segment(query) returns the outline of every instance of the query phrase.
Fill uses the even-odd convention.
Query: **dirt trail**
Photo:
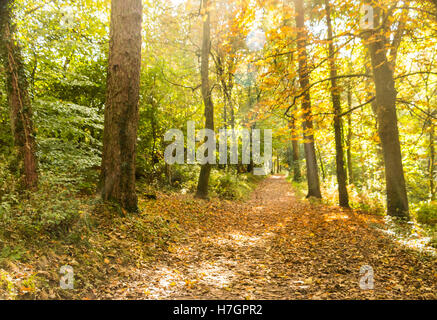
[[[107,289],[103,298],[168,299],[393,299],[437,299],[437,272],[435,259],[410,252],[383,236],[374,226],[382,223],[381,218],[320,204],[312,204],[296,199],[288,182],[281,176],[272,176],[261,183],[248,200],[244,202],[223,201],[211,207],[210,213],[205,218],[205,224],[192,231],[188,240],[184,244],[176,246],[166,255],[148,266],[139,268],[131,275],[129,280]],[[360,290],[360,268],[365,265],[372,266],[374,274],[374,290]]]

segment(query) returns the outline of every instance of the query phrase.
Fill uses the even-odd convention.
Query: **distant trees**
[[[101,172],[101,191],[103,199],[118,202],[122,208],[132,212],[137,211],[138,203],[135,187],[135,169],[137,134],[139,115],[138,108],[139,98],[142,38],[141,34],[142,12],[142,0],[112,0],[110,33],[109,56],[107,76],[107,88],[105,112],[102,167]]]
[[[28,189],[33,189],[37,188],[38,180],[36,150],[35,136],[32,119],[32,109],[28,89],[28,82],[26,76],[20,47],[17,41],[14,37],[14,25],[12,21],[12,11],[14,3],[12,0],[0,1],[0,31],[1,35],[0,44],[0,56],[5,69],[8,100],[10,111],[10,121],[15,145],[18,150],[19,157],[22,164],[21,170],[24,176],[24,186]]]

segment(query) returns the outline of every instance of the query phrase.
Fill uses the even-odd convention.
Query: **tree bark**
[[[393,71],[393,67],[387,57],[387,41],[386,37],[380,30],[385,28],[378,28],[379,26],[375,24],[375,30],[370,31],[370,37],[367,44],[369,50],[376,92],[376,109],[378,125],[378,131],[381,143],[385,166],[385,170],[387,201],[387,213],[392,216],[409,218],[409,208],[404,175],[400,145],[399,134],[396,110],[396,93]],[[374,8],[375,14],[374,21],[378,25],[380,8]]]
[[[253,149],[253,142],[251,137],[250,142],[249,148],[250,152],[250,161],[248,165],[247,166],[247,172],[253,174],[254,168],[254,162],[251,150]],[[252,134],[253,132],[256,128],[256,122],[251,126],[250,131],[250,135],[252,138]]]
[[[353,168],[352,157],[352,139],[353,135],[352,126],[352,113],[350,112],[347,117],[348,124],[347,141],[347,156],[348,174],[349,184],[353,184],[354,182]],[[349,111],[352,107],[352,95],[351,86],[349,83],[348,88],[348,103]]]
[[[328,39],[330,39],[328,46],[329,61],[331,82],[331,93],[334,115],[334,128],[335,134],[336,156],[336,168],[338,188],[340,206],[345,207],[349,207],[349,203],[347,187],[347,175],[345,167],[344,156],[342,130],[342,122],[341,115],[342,113],[340,92],[338,87],[336,78],[338,73],[335,60],[336,56],[333,41],[333,34],[331,18],[331,9],[329,0],[325,0],[326,14],[328,34]]]
[[[326,177],[325,170],[322,159],[322,155],[320,149],[321,148],[316,147],[318,155],[320,166],[322,176],[322,180],[325,181]]]
[[[133,213],[138,210],[138,202],[135,187],[135,168],[137,132],[139,116],[138,109],[141,60],[141,48],[142,38],[141,34],[142,12],[142,5],[141,0],[112,0],[109,53],[105,115],[101,181],[102,187],[102,199],[117,202],[121,207]]]
[[[205,111],[205,128],[208,129],[214,130],[214,108],[212,100],[209,79],[209,58],[211,42],[210,41],[210,25],[209,0],[202,0],[202,6],[204,11],[203,24],[202,46],[201,55],[201,88]],[[198,181],[196,197],[204,199],[208,197],[208,188],[211,169],[211,164],[207,163],[202,165]]]
[[[430,0],[430,2],[434,5],[436,13],[436,16],[435,14],[434,18],[437,22],[437,0]]]
[[[430,193],[430,197],[431,201],[435,201],[435,179],[434,175],[435,169],[435,127],[431,119],[431,122],[429,134],[430,143],[429,150],[429,179]]]
[[[290,124],[292,132],[292,163],[291,163],[293,170],[293,181],[298,182],[300,182],[302,178],[301,175],[300,162],[299,147],[298,138],[295,132],[296,132],[295,120],[293,118],[290,122]]]
[[[295,16],[297,31],[297,43],[299,66],[299,80],[301,89],[306,91],[302,101],[303,119],[304,141],[305,156],[307,168],[308,197],[322,198],[321,194],[314,140],[310,93],[309,88],[309,79],[308,60],[306,48],[307,44],[307,35],[304,22],[305,21],[304,0],[295,0],[296,18]]]
[[[28,84],[25,73],[21,50],[17,42],[13,37],[14,27],[12,23],[12,15],[13,1],[2,1],[0,5],[0,27],[1,31],[0,50],[0,55],[5,66],[8,97],[8,101],[10,108],[10,115],[11,127],[14,139],[14,144],[18,151],[19,156],[22,163],[21,172],[24,176],[24,185],[26,189],[33,190],[37,188],[38,180],[36,151],[36,147],[32,117],[31,101],[29,95],[28,88]]]

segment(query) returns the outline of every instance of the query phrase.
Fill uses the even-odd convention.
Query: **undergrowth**
[[[406,223],[395,219],[388,219],[387,224],[391,230],[390,232],[407,242],[418,237],[428,239],[427,244],[437,249],[437,201],[429,201],[427,202],[421,202],[417,204],[411,204],[410,212],[412,217],[412,221]],[[384,204],[385,200],[380,193],[367,190],[359,190],[355,185],[348,185],[349,197],[349,202],[352,209],[358,210],[377,215],[386,217]],[[322,182],[321,186],[323,197],[322,202],[328,205],[338,205],[338,192],[337,185],[334,180],[335,176],[329,180]],[[287,179],[291,184],[296,195],[300,199],[304,199],[307,191],[307,187],[306,182],[296,182],[292,180],[292,176],[288,174]],[[313,198],[309,201],[315,201]]]

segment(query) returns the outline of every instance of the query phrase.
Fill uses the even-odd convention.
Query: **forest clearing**
[[[0,300],[329,300],[437,300],[437,204],[436,200],[437,48],[437,0],[4,0],[0,0]]]

